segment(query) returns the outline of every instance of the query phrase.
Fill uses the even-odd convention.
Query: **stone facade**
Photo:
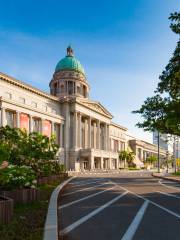
[[[84,73],[78,69],[65,66],[63,69],[55,71],[49,85],[50,87],[50,94],[46,93],[2,73],[0,73],[0,122],[1,126],[9,125],[12,127],[25,127],[29,132],[36,131],[43,133],[47,135],[55,134],[59,148],[58,157],[60,162],[65,164],[68,170],[83,171],[90,170],[119,169],[119,163],[118,152],[127,149],[129,146],[135,153],[139,162],[143,164],[144,157],[140,157],[146,151],[157,154],[157,149],[154,145],[136,140],[129,140],[127,136],[127,128],[119,125],[112,122],[112,116],[110,112],[98,102],[89,99],[89,94],[90,88]],[[66,57],[71,57],[76,61],[72,54]],[[141,155],[137,149],[142,149]],[[162,151],[163,157],[167,153]]]

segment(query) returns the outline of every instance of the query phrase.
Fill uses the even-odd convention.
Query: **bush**
[[[24,166],[18,167],[20,166],[10,165],[7,168],[0,170],[0,182],[2,186],[10,188],[21,188],[25,187],[30,188],[35,188],[37,183],[35,173],[31,168],[31,167]]]

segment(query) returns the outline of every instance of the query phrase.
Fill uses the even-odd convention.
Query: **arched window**
[[[83,96],[86,97],[86,86],[83,85]]]
[[[57,92],[57,82],[55,82],[54,85],[54,93],[56,96]]]
[[[61,84],[60,87],[60,93],[64,93],[64,84]]]
[[[68,81],[68,94],[71,95],[73,94],[73,82],[72,81]]]

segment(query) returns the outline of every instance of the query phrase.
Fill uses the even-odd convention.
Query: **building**
[[[118,152],[126,149],[130,147],[134,150],[137,156],[136,161],[139,165],[143,165],[143,159],[136,146],[137,144],[141,150],[145,146],[136,141],[127,139],[127,128],[114,123],[112,121],[113,116],[101,103],[94,101],[89,98],[90,87],[86,78],[85,72],[80,62],[74,56],[72,48],[68,47],[66,56],[58,62],[54,73],[49,85],[50,87],[50,94],[49,94],[4,74],[0,72],[0,122],[1,126],[8,125],[12,127],[16,127],[25,128],[28,132],[36,131],[50,136],[52,133],[56,135],[56,140],[59,145],[58,157],[60,162],[65,164],[67,169],[77,171],[103,169],[119,169],[119,161]],[[156,152],[150,148],[145,148],[146,151]]]

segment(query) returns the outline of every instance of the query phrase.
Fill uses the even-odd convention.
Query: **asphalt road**
[[[174,182],[166,181],[151,177],[149,173],[142,172],[136,173],[122,173],[114,175],[88,175],[76,178],[67,186],[62,194],[59,202],[58,211],[59,229],[60,239],[67,240],[132,240],[180,240],[180,185]]]

